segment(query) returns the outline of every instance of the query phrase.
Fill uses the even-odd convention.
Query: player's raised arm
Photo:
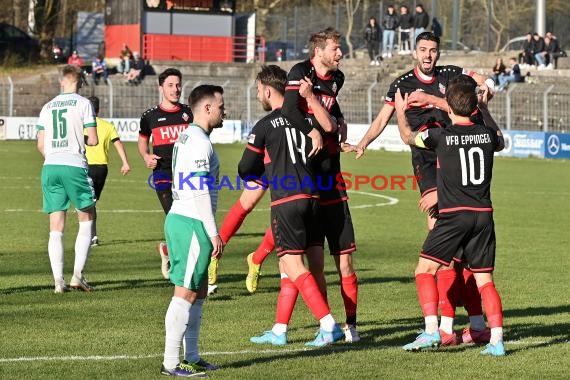
[[[365,134],[357,145],[356,152],[356,159],[360,158],[363,155],[366,148],[370,143],[380,136],[394,112],[394,106],[389,103],[385,103],[374,120]]]
[[[300,81],[304,76],[304,75],[298,73],[292,69],[288,76],[288,81],[285,91],[285,95],[282,110],[283,115],[292,123],[293,127],[299,130],[304,134],[310,137],[312,141],[312,149],[308,156],[312,156],[318,153],[323,148],[323,142],[321,134],[317,129],[310,125],[298,107],[300,99],[303,99],[299,93]]]
[[[398,126],[400,134],[402,141],[408,145],[418,145],[415,140],[418,133],[412,131],[405,114],[406,109],[408,105],[408,94],[402,95],[398,88],[395,95],[395,108],[397,116]]]
[[[497,137],[497,145],[495,149],[496,152],[503,150],[505,146],[505,143],[503,135],[498,125],[493,118],[488,110],[488,106],[489,92],[487,88],[479,97],[478,107],[482,115],[485,126],[489,128],[495,132]]]

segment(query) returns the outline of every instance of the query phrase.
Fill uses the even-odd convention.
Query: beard
[[[271,111],[272,109],[271,105],[267,99],[263,99],[262,101],[261,99],[261,104],[264,111]]]

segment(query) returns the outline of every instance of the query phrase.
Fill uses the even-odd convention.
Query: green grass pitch
[[[205,302],[200,347],[206,360],[222,365],[223,369],[209,374],[213,379],[418,379],[567,378],[570,347],[569,223],[570,161],[498,158],[495,162],[493,196],[498,244],[495,279],[503,300],[507,356],[503,358],[479,357],[480,347],[462,346],[409,354],[399,347],[413,339],[423,322],[412,275],[426,231],[424,217],[417,209],[418,192],[411,189],[378,191],[366,186],[350,193],[358,247],[355,260],[360,286],[358,316],[362,341],[352,345],[342,343],[321,349],[305,350],[304,343],[312,339],[317,325],[300,299],[289,329],[290,344],[282,348],[250,344],[249,337],[272,327],[279,280],[274,255],[265,262],[257,294],[249,295],[245,289],[246,255],[258,245],[268,223],[268,199],[264,199],[229,244],[220,265],[219,292]],[[109,177],[99,205],[98,235],[103,245],[92,249],[85,275],[97,290],[90,294],[75,292],[55,296],[47,252],[48,218],[41,210],[40,170],[43,162],[32,141],[2,141],[0,216],[0,378],[89,379],[158,379],[162,357],[164,316],[173,287],[160,276],[160,260],[154,246],[163,238],[163,215],[154,192],[146,184],[150,173],[142,164],[134,143],[126,144],[133,172],[125,177],[120,176],[118,156],[112,151]],[[343,169],[355,175],[410,175],[411,169],[409,153],[367,152],[362,160],[343,156]],[[332,313],[339,322],[345,318],[332,259],[327,259],[326,269]],[[217,146],[223,173],[235,177],[243,145]],[[65,236],[65,275],[70,280],[77,223],[74,213],[69,213]],[[225,190],[220,193],[218,224],[241,192]],[[458,309],[457,330],[468,324],[464,309]],[[392,197],[399,202],[387,206]]]

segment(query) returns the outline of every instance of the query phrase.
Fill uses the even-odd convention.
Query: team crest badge
[[[185,113],[183,113],[182,117],[185,122],[187,122],[189,119],[189,115]]]
[[[332,88],[332,92],[335,94],[336,94],[338,86],[337,88],[337,86],[336,82],[333,82]]]
[[[254,144],[256,135],[254,134],[250,134],[248,137],[248,143],[253,144]]]
[[[444,96],[446,92],[446,88],[443,84],[439,83],[439,90]]]

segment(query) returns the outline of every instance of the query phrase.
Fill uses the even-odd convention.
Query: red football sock
[[[242,205],[239,198],[231,208],[225,217],[219,233],[220,237],[226,245],[229,241],[235,234],[242,224],[247,215],[252,211],[250,210],[245,210]]]
[[[484,306],[488,324],[490,328],[501,327],[503,326],[503,319],[502,306],[501,299],[497,291],[493,282],[489,282],[479,288],[479,290]]]
[[[415,276],[419,300],[422,310],[424,316],[437,316],[438,300],[437,284],[434,276],[428,273],[422,273]]]
[[[483,315],[483,312],[481,302],[481,296],[474,277],[472,272],[466,269],[463,269],[463,283],[462,292],[461,296],[463,300],[464,306],[468,314],[468,316]]]
[[[276,311],[276,319],[275,323],[284,324],[288,325],[290,321],[292,315],[299,291],[295,285],[290,279],[286,277],[281,279],[280,290],[278,297]]]
[[[439,306],[442,316],[453,318],[455,317],[455,312],[457,301],[457,286],[456,281],[457,275],[455,269],[442,269],[437,271],[436,275],[437,281],[437,286],[439,301]]]
[[[319,289],[316,281],[311,273],[307,271],[298,277],[294,282],[297,288],[301,294],[304,301],[314,316],[318,321],[330,313],[330,309]]]
[[[356,325],[357,306],[358,290],[358,285],[356,273],[354,273],[349,276],[341,277],[341,294],[344,304],[346,316],[346,323],[352,325]]]
[[[272,252],[275,247],[271,226],[266,229],[266,231],[263,239],[261,243],[255,251],[252,257],[253,263],[257,265],[261,265],[269,254]]]

